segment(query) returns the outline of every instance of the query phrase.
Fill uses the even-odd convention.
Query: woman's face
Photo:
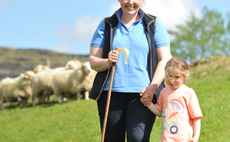
[[[127,15],[133,16],[137,14],[140,8],[142,3],[143,3],[143,0],[119,0],[120,4],[124,14],[129,14]]]

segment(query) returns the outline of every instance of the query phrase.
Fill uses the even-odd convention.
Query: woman
[[[154,121],[156,116],[147,109],[141,102],[141,101],[145,104],[149,104],[152,102],[156,102],[155,91],[158,96],[160,91],[164,87],[163,83],[164,75],[164,68],[167,61],[171,58],[169,36],[160,19],[145,13],[140,8],[144,0],[119,0],[121,8],[114,13],[111,17],[107,18],[100,23],[94,34],[91,44],[89,59],[92,69],[96,70],[98,73],[94,81],[93,87],[90,94],[90,98],[97,100],[99,115],[102,129],[103,125],[106,103],[110,80],[110,68],[114,62],[116,67],[115,71],[110,106],[105,135],[105,142],[125,142],[125,137],[127,132],[127,142],[148,142]],[[124,64],[125,54],[117,52],[117,48],[125,48],[129,50],[128,64]],[[142,97],[140,102],[140,96]]]

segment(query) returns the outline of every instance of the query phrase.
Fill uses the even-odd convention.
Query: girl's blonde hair
[[[185,79],[189,79],[188,78],[190,74],[189,70],[189,66],[186,61],[181,58],[177,57],[174,57],[168,61],[165,67],[166,75],[167,73],[168,68],[172,68],[170,67],[180,70]]]

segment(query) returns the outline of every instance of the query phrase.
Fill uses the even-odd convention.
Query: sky
[[[89,55],[90,44],[93,34],[99,23],[105,17],[107,17],[114,13],[120,6],[118,0],[44,0],[0,0],[0,47],[34,49],[42,49],[54,51],[62,53],[81,55]],[[205,5],[210,10],[215,10],[219,12],[224,16],[226,16],[228,12],[230,15],[230,0],[220,0],[216,1],[204,0],[143,0],[142,9],[146,12],[158,16],[163,22],[167,30],[171,29],[175,29],[175,26],[184,22],[189,15],[191,11],[195,12],[196,16],[200,16]]]

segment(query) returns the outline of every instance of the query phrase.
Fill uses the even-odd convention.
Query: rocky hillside
[[[21,73],[23,73],[28,70],[33,70],[34,67],[39,64],[45,65],[47,60],[50,60],[50,67],[52,68],[64,66],[67,62],[69,60],[75,59],[79,60],[83,62],[88,60],[88,55],[83,55],[63,54],[47,50],[29,49],[14,49],[2,47],[0,47],[0,80],[5,77],[7,76],[11,77],[15,77],[19,75]],[[190,62],[191,74],[195,77],[205,77],[209,74],[218,75],[220,75],[224,73],[230,72],[230,56],[214,56],[216,57],[211,57],[202,59],[195,61]]]
[[[7,76],[11,77],[15,77],[19,75],[21,73],[23,73],[28,70],[33,70],[34,67],[39,64],[45,65],[48,59],[50,62],[50,67],[52,68],[64,66],[68,60],[76,59],[82,61],[87,61],[88,59],[88,55],[82,55],[64,54],[46,50],[30,49],[14,49],[2,47],[0,47],[0,80],[5,77]]]

